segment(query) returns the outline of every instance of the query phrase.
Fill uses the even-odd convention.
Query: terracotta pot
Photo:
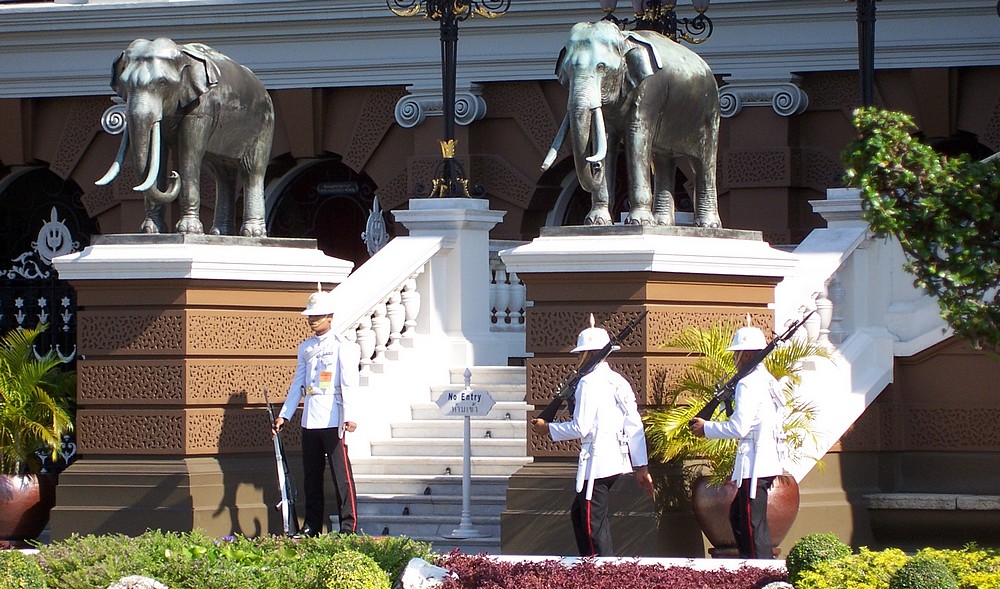
[[[699,477],[692,485],[692,507],[696,520],[714,549],[709,552],[714,556],[734,556],[739,554],[729,521],[729,508],[736,494],[736,482],[728,481],[724,486],[710,486],[708,477]],[[776,478],[768,496],[768,525],[771,532],[773,544],[776,548],[788,533],[797,514],[799,506],[799,488],[793,476],[786,475]]]
[[[19,476],[15,475],[0,475],[0,540],[17,544],[28,540],[35,539],[41,534],[48,522],[51,509],[55,505],[56,486],[55,479],[49,474]]]

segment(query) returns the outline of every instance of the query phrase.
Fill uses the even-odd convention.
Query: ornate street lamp
[[[676,41],[683,40],[692,44],[700,44],[709,38],[713,31],[713,23],[705,13],[709,6],[710,0],[691,0],[698,16],[690,18],[679,18],[675,11],[677,0],[631,0],[635,16],[633,19],[619,19],[613,15],[617,5],[617,0],[600,0],[601,7],[606,14],[605,19],[613,21],[621,27],[633,26],[634,30],[650,30],[658,32]]]
[[[443,158],[436,168],[430,196],[435,197],[470,197],[469,182],[461,165],[455,158],[456,142],[454,137],[457,45],[459,35],[458,26],[460,22],[477,15],[487,18],[496,18],[506,13],[512,0],[386,0],[388,8],[398,16],[407,17],[423,15],[427,19],[440,22],[440,36],[442,56],[442,84],[444,127],[444,138],[440,143]]]

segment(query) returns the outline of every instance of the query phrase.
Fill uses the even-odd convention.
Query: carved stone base
[[[703,537],[691,511],[679,472],[655,467],[652,472],[657,493],[655,502],[642,493],[631,475],[621,477],[612,488],[611,514],[610,518],[615,556],[650,556],[703,557],[706,551]],[[503,554],[536,554],[566,556],[578,555],[569,512],[575,493],[576,464],[550,462],[537,462],[525,466],[512,476],[508,485],[506,510],[501,514],[501,550]]]
[[[58,540],[74,533],[142,533],[147,529],[182,530],[201,529],[212,535],[280,533],[281,525],[272,507],[278,502],[277,475],[263,391],[276,406],[283,402],[295,368],[295,349],[310,333],[300,311],[319,280],[327,290],[344,279],[351,263],[324,256],[311,241],[170,235],[150,236],[104,236],[83,252],[55,260],[60,277],[69,281],[78,294],[78,405],[76,429],[80,458],[60,476],[56,507],[51,518],[51,537]],[[290,454],[298,451],[300,431],[296,420],[283,439]],[[298,456],[290,456],[289,463],[298,469]]]
[[[214,457],[143,459],[130,459],[89,457],[77,461],[60,475],[57,506],[51,511],[50,530],[52,540],[62,540],[74,533],[83,535],[118,533],[137,536],[149,529],[180,532],[200,529],[213,536],[236,534],[252,536],[281,531],[280,519],[273,506],[279,500],[273,457],[259,454],[245,457]]]

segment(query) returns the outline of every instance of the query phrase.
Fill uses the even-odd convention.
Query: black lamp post
[[[861,97],[861,106],[867,107],[874,105],[874,68],[876,5],[877,0],[855,0],[857,9],[859,70]],[[997,8],[1000,10],[1000,3]]]
[[[709,6],[710,0],[690,0],[698,15],[690,18],[679,18],[676,13],[677,0],[632,0],[632,5],[635,16],[633,19],[619,19],[613,15],[617,5],[617,0],[600,0],[601,7],[606,14],[605,19],[613,21],[621,27],[631,26],[636,30],[652,30],[669,37],[675,41],[681,40],[694,44],[702,43],[710,37],[713,31],[713,23],[705,13]]]
[[[506,13],[512,0],[386,0],[388,8],[396,15],[406,17],[420,15],[440,23],[440,35],[442,58],[442,85],[444,128],[444,139],[440,142],[443,159],[436,168],[430,196],[435,197],[470,197],[469,182],[461,165],[455,158],[456,142],[454,138],[457,46],[459,35],[459,23],[475,15],[487,18],[496,18]]]

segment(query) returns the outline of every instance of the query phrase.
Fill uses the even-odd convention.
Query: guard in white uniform
[[[767,521],[767,497],[775,477],[782,474],[783,424],[781,418],[784,403],[779,384],[761,363],[736,383],[734,399],[734,411],[729,421],[707,421],[695,418],[690,425],[693,435],[716,439],[739,439],[732,478],[740,486],[730,509],[730,520],[741,558],[768,559],[773,558],[773,544]],[[729,350],[734,351],[736,367],[740,369],[753,360],[754,352],[764,349],[767,345],[763,332],[755,327],[744,327],[737,330]]]
[[[613,556],[612,536],[608,520],[609,491],[620,475],[635,471],[637,484],[649,495],[653,494],[652,480],[647,467],[647,453],[643,426],[637,408],[634,392],[626,379],[611,369],[607,362],[602,362],[580,379],[575,392],[575,405],[572,421],[550,423],[536,418],[531,421],[533,431],[541,435],[550,435],[553,441],[582,439],[576,483],[576,494],[571,509],[571,518],[578,548],[582,556]],[[592,326],[579,334],[577,347],[571,352],[581,354],[580,365],[584,364],[590,355],[610,342],[608,332]]]
[[[325,462],[330,463],[339,512],[339,532],[356,533],[356,491],[344,433],[355,431],[356,425],[352,418],[350,402],[359,385],[360,349],[356,344],[329,330],[333,311],[329,293],[320,291],[311,295],[303,312],[314,335],[298,346],[296,371],[281,411],[275,420],[274,429],[279,430],[293,415],[302,399],[302,452],[306,506],[302,535],[314,535],[323,531]]]

